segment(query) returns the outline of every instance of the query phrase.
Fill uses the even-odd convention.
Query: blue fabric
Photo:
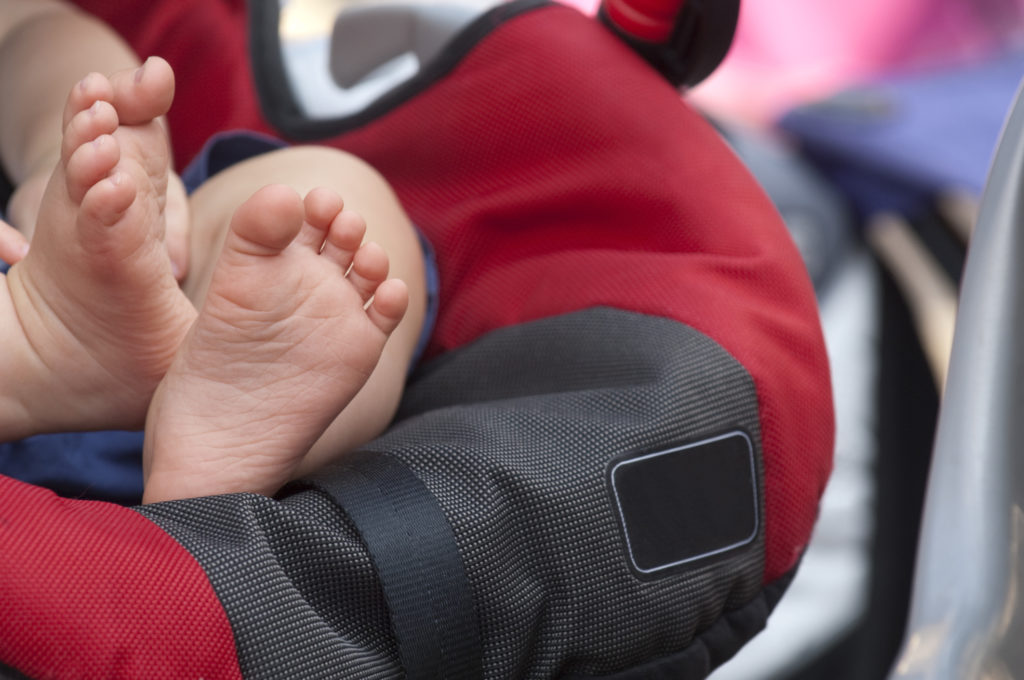
[[[104,432],[50,434],[36,436],[10,443],[0,443],[0,474],[48,488],[65,497],[97,499],[126,504],[136,504],[141,500],[142,488],[141,456],[143,437],[141,432],[108,431]]]
[[[1005,116],[1024,75],[1024,52],[1011,52],[966,65],[895,77],[844,92],[830,99],[792,111],[780,121],[780,127],[799,141],[800,147],[822,167],[864,214],[889,211],[912,215],[937,194],[954,189],[980,195]]]
[[[209,139],[201,150],[180,175],[187,192],[191,194],[208,179],[231,166],[247,159],[288,146],[286,142],[270,136],[248,131],[227,131],[215,135]]]
[[[143,489],[141,463],[143,436],[142,432],[102,431],[98,432],[52,434],[40,435],[14,442],[0,443],[0,474],[52,489],[61,496],[102,500],[130,505],[140,503]],[[190,193],[212,176],[242,160],[286,146],[285,142],[263,135],[246,131],[221,133],[209,140],[203,149],[181,174],[183,182]],[[439,278],[433,252],[428,242],[421,236],[427,273],[428,299],[427,315],[413,363],[420,357],[429,339],[437,312]],[[6,273],[8,266],[0,261],[0,273]]]

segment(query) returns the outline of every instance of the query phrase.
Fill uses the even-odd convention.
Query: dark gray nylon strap
[[[390,455],[372,452],[359,452],[348,458],[333,479],[331,491],[361,535],[377,571],[388,607],[402,665],[409,680],[430,679],[482,678],[482,651],[479,626],[470,587],[451,527],[436,500],[416,475],[403,463]]]

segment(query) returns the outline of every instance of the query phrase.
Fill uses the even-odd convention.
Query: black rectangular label
[[[610,469],[610,484],[624,534],[631,567],[640,574],[649,575],[727,552],[752,543],[758,535],[759,515],[758,493],[753,444],[745,433],[738,431],[672,449],[630,457],[615,462]]]

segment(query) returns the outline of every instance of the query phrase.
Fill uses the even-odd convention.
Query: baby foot
[[[155,393],[148,415],[144,459],[146,473],[145,502],[241,491],[272,493],[288,480],[309,448],[364,385],[377,364],[388,337],[402,319],[409,300],[406,285],[397,279],[386,280],[389,259],[377,244],[361,244],[366,228],[361,216],[343,208],[342,199],[327,189],[312,190],[303,202],[292,189],[277,185],[262,188],[236,211],[201,311],[177,357]]]
[[[162,240],[170,158],[165,133],[157,118],[167,112],[173,97],[174,81],[169,64],[153,58],[139,69],[106,77],[93,73],[74,87],[67,100],[61,158],[47,185],[28,256],[9,271],[4,309],[12,309],[26,356],[21,356],[22,400],[38,431],[142,427],[149,400],[196,314],[176,283]]]

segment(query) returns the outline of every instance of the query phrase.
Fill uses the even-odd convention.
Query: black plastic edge
[[[706,78],[721,64],[731,47],[738,22],[740,0],[686,0],[669,41],[663,44],[650,43],[633,37],[616,26],[602,9],[598,15],[603,24],[645,59],[675,87],[692,87]]]

